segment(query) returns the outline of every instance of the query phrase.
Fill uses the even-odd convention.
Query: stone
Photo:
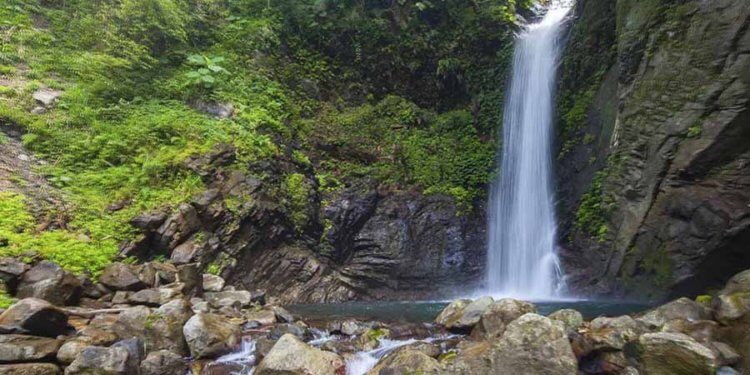
[[[716,375],[742,375],[740,372],[730,367],[725,366],[720,368],[716,371]]]
[[[282,322],[291,323],[295,321],[294,317],[290,312],[283,308],[278,306],[275,306],[271,307],[271,311],[273,311],[277,321]]]
[[[705,320],[711,318],[710,312],[705,307],[690,299],[683,297],[660,306],[648,312],[637,320],[644,323],[649,327],[659,329],[670,320],[678,319],[689,320]]]
[[[183,326],[193,314],[188,301],[181,299],[175,299],[163,305],[156,310],[152,310],[144,306],[139,306],[128,309],[119,314],[114,330],[120,338],[125,339],[133,337],[137,337],[144,341],[146,351],[168,350],[180,354],[188,354],[188,349],[183,334]]]
[[[230,103],[207,102],[201,101],[196,101],[191,105],[197,110],[205,113],[211,116],[219,119],[223,119],[228,118],[232,116],[234,112],[234,106]]]
[[[750,309],[750,292],[736,292],[731,294],[720,294],[715,299],[715,307],[714,314],[717,321],[728,325],[736,321],[746,318]]]
[[[244,318],[249,322],[256,322],[259,326],[263,326],[272,324],[276,323],[276,314],[272,310],[268,309],[264,309],[257,311],[251,311],[243,312]]]
[[[90,337],[82,336],[80,337],[76,337],[65,342],[59,349],[56,357],[58,362],[66,365],[72,363],[78,355],[86,348],[93,345],[93,341]]]
[[[130,354],[127,348],[121,347],[110,347],[90,346],[79,353],[75,359],[65,370],[65,375],[131,375],[136,374],[140,369],[132,367],[133,361],[130,360]]]
[[[250,292],[242,290],[243,291],[233,291],[211,292],[204,293],[204,297],[214,308],[231,307],[247,307],[251,305],[252,297]]]
[[[125,349],[128,353],[127,365],[126,365],[129,369],[137,371],[140,370],[140,362],[144,359],[145,355],[145,351],[144,344],[138,337],[131,338],[119,341],[112,345],[110,348],[121,348]]]
[[[662,330],[664,332],[674,332],[687,334],[699,342],[706,342],[713,341],[717,335],[719,325],[717,322],[710,320],[693,320],[675,319],[669,321],[663,325]]]
[[[577,373],[578,365],[562,323],[533,313],[528,313],[509,323],[501,338],[492,345],[488,342],[473,343],[460,349],[459,353],[444,373],[449,374],[485,374],[568,375]]]
[[[183,328],[183,333],[191,354],[194,358],[210,358],[225,354],[230,351],[240,342],[240,330],[238,326],[227,321],[223,316],[213,314],[199,313],[189,319]]]
[[[7,330],[41,336],[54,337],[65,332],[68,328],[68,317],[66,313],[48,302],[37,298],[26,298],[17,302],[11,306],[0,315],[0,327],[4,327]]]
[[[132,304],[138,304],[150,306],[159,306],[181,296],[180,291],[169,287],[163,287],[161,288],[154,288],[144,289],[134,293],[128,297],[128,301]]]
[[[179,355],[166,350],[160,350],[158,351],[148,353],[144,361],[142,361],[140,365],[141,375],[148,375],[185,374],[188,369],[188,361],[183,358]]]
[[[612,318],[608,317],[600,317],[595,319],[590,323],[588,332],[585,332],[584,337],[589,341],[592,350],[622,350],[627,343],[636,340],[641,332],[641,330],[637,322],[629,316],[626,315]]]
[[[287,323],[282,323],[274,326],[267,337],[274,340],[278,339],[285,334],[291,334],[300,339],[304,340],[306,333],[305,329],[293,324]]]
[[[648,333],[641,336],[639,340],[640,351],[642,355],[642,363],[646,374],[653,375],[714,375],[717,369],[717,359],[710,349],[704,346],[685,334],[664,332]]]
[[[61,91],[48,88],[43,88],[36,91],[32,94],[33,98],[37,103],[46,108],[50,108],[54,106],[57,102],[60,96],[64,93]]]
[[[458,299],[453,301],[441,311],[437,317],[435,318],[434,323],[442,326],[446,326],[450,325],[459,320],[462,315],[464,310],[471,302],[471,300],[465,299]]]
[[[367,373],[367,375],[394,374],[423,374],[434,373],[439,371],[443,368],[438,361],[420,351],[409,348],[402,348],[386,356],[378,362],[376,366]]]
[[[99,282],[111,289],[118,291],[136,291],[145,288],[146,285],[141,281],[138,275],[138,267],[122,263],[117,262],[111,264],[104,269],[99,279]]]
[[[460,318],[454,322],[452,322],[445,327],[455,330],[469,330],[475,326],[480,320],[483,314],[494,302],[492,298],[487,296],[475,300],[468,304],[463,310]]]
[[[50,363],[24,363],[22,364],[10,364],[0,365],[0,375],[57,375],[61,374],[61,370],[57,365]]]
[[[117,305],[126,304],[128,303],[130,296],[135,292],[127,291],[116,291],[113,296],[111,302],[113,305]]]
[[[54,359],[56,354],[62,343],[61,341],[52,338],[13,334],[7,335],[0,335],[0,363],[17,362],[28,362],[49,360]]]
[[[724,295],[729,295],[737,293],[750,292],[750,269],[738,273],[733,276],[729,279],[725,285],[724,289],[721,290],[719,294]]]
[[[506,326],[514,320],[527,313],[537,313],[536,306],[528,302],[512,299],[505,298],[494,302],[483,312],[478,323],[472,332],[472,336],[476,338],[482,338],[489,339],[499,337],[504,333]]]
[[[45,300],[56,305],[73,305],[78,303],[83,291],[82,282],[74,275],[64,270],[56,264],[48,261],[42,261],[23,274],[18,287],[17,297],[22,298],[33,297]]]
[[[552,320],[561,322],[563,324],[566,334],[571,334],[577,332],[578,328],[583,324],[583,317],[581,313],[573,309],[563,309],[555,311],[548,316]]]
[[[143,213],[131,219],[130,223],[135,227],[144,231],[148,231],[157,229],[167,218],[167,214],[162,211],[152,211]]]
[[[279,339],[273,347],[258,365],[254,373],[256,375],[275,375],[279,374],[300,375],[336,375],[345,372],[345,363],[341,357],[333,353],[316,349],[306,344],[292,335],[286,334]]]
[[[190,241],[186,241],[175,247],[170,256],[170,261],[175,264],[187,264],[199,260],[201,254],[203,250],[203,246],[197,244],[193,241],[189,240]]]
[[[15,292],[16,287],[21,277],[30,267],[29,265],[14,258],[10,257],[0,257],[0,280],[2,280],[8,288],[10,292]]]
[[[208,274],[202,274],[202,280],[203,290],[206,292],[219,292],[223,289],[225,284],[225,280],[221,277],[216,275]]]
[[[721,366],[730,366],[739,363],[741,357],[732,347],[725,343],[716,341],[712,341],[707,344],[707,347],[713,351],[716,356],[718,365]]]
[[[202,278],[199,269],[198,265],[194,263],[184,264],[177,267],[176,282],[183,283],[182,293],[186,295],[190,295],[198,288],[202,287]]]

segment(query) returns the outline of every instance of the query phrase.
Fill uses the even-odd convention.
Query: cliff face
[[[651,1],[619,0],[615,7],[588,0],[578,4],[578,18],[572,29],[560,94],[585,99],[584,111],[572,104],[560,110],[564,124],[574,130],[560,133],[559,183],[560,209],[567,244],[563,253],[573,289],[595,294],[615,294],[641,298],[657,298],[679,294],[695,294],[719,285],[738,271],[750,265],[750,47],[750,4],[744,1]],[[592,31],[601,38],[616,37],[616,53],[591,42]],[[601,72],[587,88],[578,86],[569,78],[589,75],[592,71]],[[590,63],[575,64],[582,59]]]

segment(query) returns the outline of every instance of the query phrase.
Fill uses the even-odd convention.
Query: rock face
[[[256,375],[274,375],[279,374],[302,375],[312,374],[317,375],[335,375],[341,373],[344,369],[344,362],[338,355],[313,348],[298,339],[292,335],[288,334],[281,337],[257,367],[255,371]]]
[[[622,0],[615,2],[588,1],[577,2],[578,19],[572,29],[562,69],[562,99],[575,103],[561,111],[566,131],[561,131],[558,169],[562,238],[571,238],[562,257],[572,285],[585,292],[655,298],[698,293],[708,287],[720,287],[732,274],[750,266],[750,254],[746,251],[750,238],[750,162],[750,126],[750,59],[746,58],[750,50],[749,5],[746,1],[723,0],[708,2],[694,0],[677,2]],[[616,53],[609,47],[616,43]]]

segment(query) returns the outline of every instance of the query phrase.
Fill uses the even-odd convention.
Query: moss
[[[671,261],[666,251],[666,246],[663,245],[658,248],[645,254],[641,266],[644,271],[651,275],[651,279],[654,285],[658,287],[663,287],[669,285],[672,281],[673,277]]]
[[[15,299],[10,296],[4,291],[0,291],[0,309],[6,309],[16,302],[16,299]]]
[[[607,217],[613,209],[614,203],[613,198],[606,194],[604,190],[604,183],[608,175],[609,171],[605,169],[595,174],[588,192],[583,195],[577,210],[574,224],[576,229],[588,234],[595,238],[600,242],[605,242],[610,229],[607,222]]]
[[[291,213],[290,216],[296,228],[301,231],[307,224],[309,220],[308,210],[310,189],[304,175],[299,173],[291,173],[286,177],[284,186],[287,194],[287,206]]]
[[[206,268],[205,272],[209,274],[215,275],[219,275],[221,272],[221,267],[219,263],[217,263],[213,262],[215,263],[210,263]]]
[[[700,123],[698,123],[691,125],[688,129],[686,135],[687,138],[699,138],[702,133],[702,127]]]
[[[701,305],[706,307],[710,307],[712,303],[713,297],[710,295],[700,295],[695,298],[695,302]]]

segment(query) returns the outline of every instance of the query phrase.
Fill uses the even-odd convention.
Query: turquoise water
[[[354,318],[366,320],[374,320],[386,322],[431,322],[448,303],[443,301],[425,301],[423,302],[356,302],[321,304],[290,305],[286,307],[290,312],[309,320],[332,320],[346,318]],[[585,319],[592,319],[599,316],[616,316],[644,311],[650,307],[646,304],[634,302],[612,301],[544,301],[535,303],[540,313],[545,315],[563,308],[571,308],[580,311]]]

